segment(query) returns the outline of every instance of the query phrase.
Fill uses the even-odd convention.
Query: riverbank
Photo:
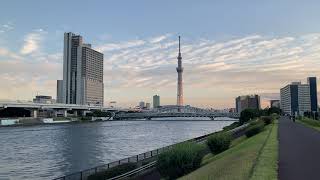
[[[215,156],[211,155],[207,155],[203,160],[202,167],[191,173],[179,179],[182,180],[191,180],[197,179],[201,180],[208,179],[235,179],[239,180],[256,179],[277,179],[277,162],[278,156],[277,152],[278,148],[277,135],[278,123],[271,124],[273,125],[268,125],[264,131],[250,138],[246,138],[243,136],[233,141],[233,144],[230,149],[222,153]]]
[[[57,117],[59,118],[6,118],[0,119],[0,128],[3,127],[10,127],[29,126],[33,126],[50,125],[67,124],[86,123],[92,123],[96,122],[107,121],[106,119],[110,118],[108,117],[88,117],[91,119],[84,119],[81,117],[70,117],[66,118],[62,117]]]

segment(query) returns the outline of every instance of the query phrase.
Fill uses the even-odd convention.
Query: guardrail
[[[103,165],[88,169],[61,177],[53,179],[56,180],[87,180],[88,177],[99,172],[107,170],[110,168],[115,167],[122,164],[131,163],[136,163],[141,162],[145,160],[151,160],[151,158],[155,157],[161,153],[168,150],[177,144],[173,144],[173,145],[166,146],[161,148],[150,151],[140,154],[126,158],[116,161]],[[153,167],[155,164],[155,160],[153,165],[149,163],[136,169],[121,175],[117,178],[115,177],[110,179],[118,179],[131,176],[149,168]],[[199,143],[204,142],[207,138],[209,136],[218,132],[213,132],[215,133],[212,133],[201,136],[181,142],[180,143],[191,141],[193,141]],[[228,132],[234,133],[243,129],[248,125],[246,124],[231,130]]]

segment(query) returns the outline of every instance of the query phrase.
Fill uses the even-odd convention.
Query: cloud
[[[165,34],[167,35],[163,35],[153,38],[151,38],[149,42],[152,43],[158,43],[165,40],[166,39],[171,35],[169,34]]]
[[[239,95],[252,94],[261,94],[264,100],[277,97],[280,88],[292,81],[305,81],[307,76],[320,76],[320,32],[289,37],[273,37],[261,35],[252,35],[217,41],[213,39],[192,39],[184,38],[182,42],[182,59],[184,68],[183,77],[184,84],[185,102],[194,106],[229,107],[234,107],[234,98]],[[132,106],[141,100],[152,101],[151,96],[159,93],[164,104],[174,104],[176,100],[176,92],[177,74],[176,70],[178,50],[177,36],[168,34],[151,37],[136,39],[130,39],[126,41],[109,43],[102,42],[97,46],[98,50],[104,53],[104,68],[105,102],[115,100],[123,105]],[[62,79],[62,53],[60,49],[52,53],[40,51],[45,32],[34,31],[25,36],[25,43],[20,52],[16,53],[10,49],[0,46],[0,83],[9,85],[0,89],[1,98],[8,97],[16,100],[17,93],[19,98],[31,98],[31,92],[39,91],[44,94],[55,95],[56,88],[55,79]]]
[[[4,33],[10,31],[14,29],[13,23],[9,22],[8,23],[1,25],[0,26],[0,33]]]
[[[26,35],[24,39],[24,43],[20,51],[20,53],[25,55],[28,54],[38,51],[40,47],[40,43],[41,43],[43,39],[43,35],[45,32],[44,30],[40,29],[36,30],[33,31],[33,32]]]

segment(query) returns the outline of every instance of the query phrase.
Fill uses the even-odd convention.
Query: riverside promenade
[[[292,122],[288,117],[281,117],[279,127],[279,179],[282,180],[320,180],[320,166],[319,164],[320,160],[320,132],[310,128],[306,127],[301,124],[296,122]]]

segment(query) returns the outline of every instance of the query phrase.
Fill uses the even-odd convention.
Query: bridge
[[[236,119],[240,117],[239,116],[237,113],[221,113],[213,112],[211,113],[124,113],[116,114],[114,118],[114,119],[118,120],[131,119],[143,119],[152,120],[152,118],[158,118],[177,117],[207,117],[213,120],[217,117],[227,117]]]
[[[152,120],[152,118],[158,118],[177,117],[207,117],[213,120],[217,117],[227,117],[236,119],[240,118],[238,113],[226,112],[217,112],[210,110],[195,107],[189,106],[183,106],[169,105],[167,106],[163,106],[149,111],[134,113],[121,113],[115,114],[114,119],[118,120],[133,119],[143,119]]]

